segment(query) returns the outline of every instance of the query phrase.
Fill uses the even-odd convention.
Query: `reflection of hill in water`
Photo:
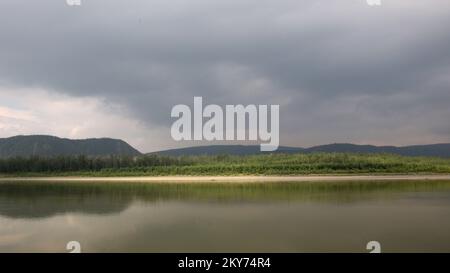
[[[0,215],[12,218],[38,218],[49,217],[60,214],[70,213],[105,214],[118,213],[126,209],[131,202],[131,198],[126,196],[114,196],[104,192],[95,191],[89,187],[75,187],[73,188],[62,185],[49,185],[44,183],[37,185],[12,185],[14,184],[4,185],[0,184]]]
[[[61,182],[0,182],[0,215],[12,218],[39,218],[68,213],[105,214],[119,213],[126,209],[134,201],[140,201],[149,203],[167,201],[196,202],[246,203],[253,202],[310,202],[333,203],[351,203],[379,199],[386,199],[395,198],[396,193],[450,190],[450,181],[399,181],[393,182],[382,181],[378,182],[319,182],[247,183],[182,183],[178,184],[168,183],[113,183]]]

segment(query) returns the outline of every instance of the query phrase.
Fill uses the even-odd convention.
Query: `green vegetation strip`
[[[443,174],[450,173],[450,159],[423,157],[409,157],[387,154],[320,153],[306,154],[270,154],[239,156],[222,155],[216,156],[187,156],[175,157],[155,155],[151,155],[136,157],[120,157],[116,156],[104,157],[88,157],[84,156],[66,157],[40,157],[0,159],[0,175],[4,177],[23,176],[128,176],[171,176],[175,175],[208,176],[261,175],[297,175],[320,174]]]

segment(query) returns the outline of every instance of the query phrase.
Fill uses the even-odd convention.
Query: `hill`
[[[170,156],[193,155],[219,155],[223,154],[236,155],[247,155],[260,154],[260,145],[210,145],[208,146],[198,146],[182,148],[165,150],[156,152],[149,154],[157,154]],[[276,152],[277,153],[288,153],[301,152],[305,150],[302,148],[286,147],[280,146]]]
[[[408,156],[426,156],[450,158],[450,143],[438,144],[418,145],[398,147],[394,146],[379,146],[369,145],[341,144],[337,143],[335,144],[321,145],[308,148],[280,146],[278,150],[274,153],[311,153],[315,152],[336,153],[387,153]],[[260,154],[260,145],[254,145],[248,146],[240,145],[213,145],[209,146],[201,146],[166,150],[157,152],[157,154],[173,156],[188,155],[218,155],[222,154],[239,155],[245,155]]]
[[[47,157],[63,155],[64,156],[81,155],[94,156],[123,155],[136,156],[141,154],[141,153],[125,142],[121,140],[108,138],[98,138],[91,139],[75,140],[44,135],[31,135],[29,136],[16,136],[8,138],[0,138],[0,158],[20,157],[39,156]]]

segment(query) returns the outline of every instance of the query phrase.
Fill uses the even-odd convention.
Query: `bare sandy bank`
[[[26,177],[0,178],[0,182],[11,181],[45,181],[78,182],[144,182],[148,183],[169,182],[181,183],[212,182],[248,183],[261,182],[303,182],[326,181],[391,181],[414,180],[450,180],[450,174],[448,175],[315,175],[293,176],[187,176],[133,177]]]

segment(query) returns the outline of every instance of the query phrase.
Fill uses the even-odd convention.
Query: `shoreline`
[[[311,175],[289,176],[164,176],[108,177],[22,177],[6,177],[0,178],[0,182],[13,182],[17,181],[30,182],[36,181],[37,182],[134,182],[147,183],[170,182],[182,183],[211,182],[249,183],[264,182],[324,182],[328,181],[332,182],[345,181],[380,181],[429,180],[435,181],[438,180],[450,180],[450,173],[443,175]]]

